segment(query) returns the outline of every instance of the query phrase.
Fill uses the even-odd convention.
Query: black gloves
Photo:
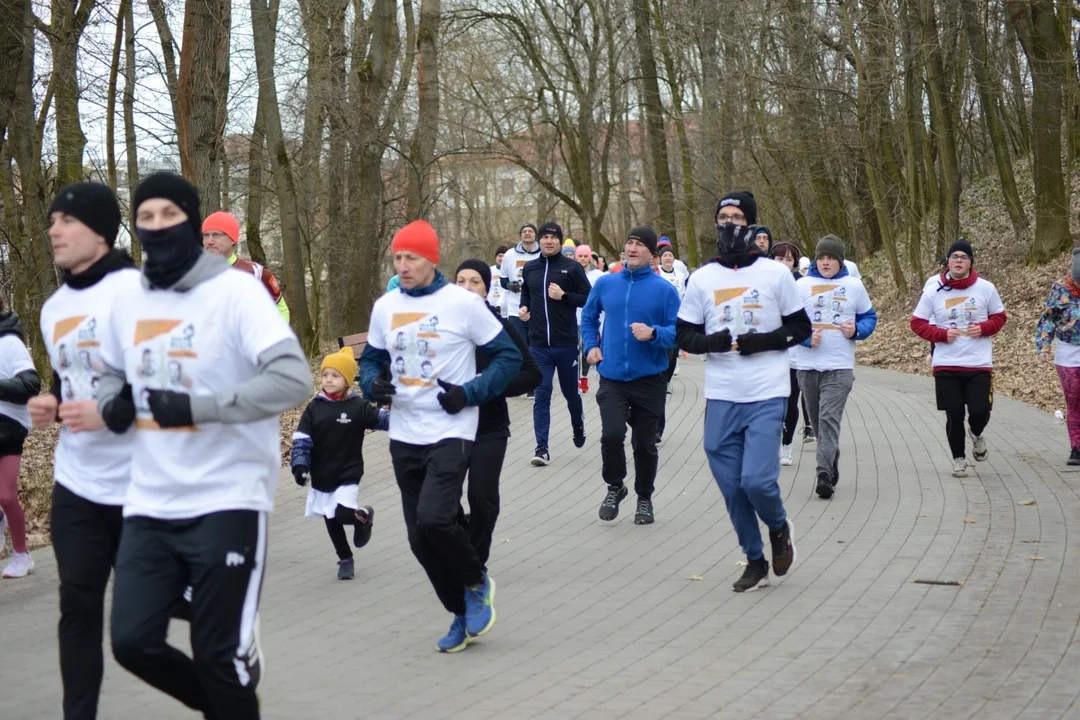
[[[771,332],[769,333],[751,333],[739,335],[736,340],[740,355],[750,355],[767,351],[774,351],[785,350],[788,346],[784,338]],[[780,331],[785,331],[782,327]]]
[[[467,394],[462,386],[445,382],[441,379],[437,381],[444,392],[438,394],[437,398],[444,410],[450,414],[457,414],[467,406]]]
[[[298,465],[292,467],[292,471],[296,484],[301,487],[303,487],[311,480],[310,469],[306,466]]]
[[[732,339],[729,329],[726,328],[721,331],[709,334],[704,337],[707,344],[707,352],[714,353],[721,353],[730,351],[732,346]]]
[[[136,410],[134,405],[131,384],[125,384],[120,393],[101,408],[102,418],[107,428],[113,433],[121,434],[127,431],[134,422],[136,415]]]
[[[153,418],[161,428],[190,427],[194,425],[191,408],[191,400],[189,394],[168,390],[149,390],[148,402]]]
[[[370,399],[380,405],[384,405],[389,406],[396,391],[393,381],[389,363],[384,363],[381,371],[379,375],[372,383],[372,396]]]
[[[515,293],[520,293],[522,286],[522,282],[519,280],[509,281],[508,288],[509,291]]]

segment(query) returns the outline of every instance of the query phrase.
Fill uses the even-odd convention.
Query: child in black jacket
[[[356,376],[357,364],[351,347],[325,357],[321,365],[321,391],[306,407],[293,438],[292,455],[292,474],[300,487],[311,481],[304,512],[307,517],[322,517],[339,558],[338,579],[354,578],[354,562],[343,525],[354,525],[354,545],[359,549],[368,543],[372,533],[374,510],[371,506],[358,506],[358,486],[364,470],[362,445],[366,429],[388,430],[389,410],[376,408],[350,388],[352,378]]]

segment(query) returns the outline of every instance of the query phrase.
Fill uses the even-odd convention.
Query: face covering
[[[164,289],[172,287],[190,270],[203,252],[190,223],[182,222],[176,225],[158,230],[136,229],[137,236],[145,255],[143,266],[144,274],[153,287]]]
[[[740,267],[748,265],[757,257],[756,248],[752,242],[757,231],[757,226],[741,226],[729,223],[717,226],[717,255],[722,265],[729,267]]]

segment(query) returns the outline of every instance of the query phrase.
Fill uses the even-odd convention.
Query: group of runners
[[[309,490],[304,514],[323,518],[344,580],[356,574],[346,526],[353,527],[352,547],[363,547],[371,538],[376,509],[359,503],[365,435],[386,430],[410,547],[453,621],[436,649],[457,653],[495,624],[495,580],[487,568],[510,426],[507,397],[533,394],[534,466],[549,466],[550,401],[557,373],[577,448],[586,444],[582,396],[589,391],[587,368],[596,367],[600,426],[601,521],[614,521],[629,494],[625,436],[630,428],[637,524],[655,523],[653,499],[669,384],[681,351],[705,357],[704,451],[748,563],[732,589],[747,592],[787,573],[796,559],[795,531],[782,502],[779,467],[790,462],[801,396],[817,442],[815,490],[825,500],[835,495],[840,477],[839,428],[854,379],[855,344],[875,331],[877,314],[841,240],[828,234],[816,244],[808,267],[800,250],[757,224],[757,204],[751,192],[731,192],[716,207],[716,247],[712,260],[691,273],[677,263],[671,244],[646,225],[627,232],[618,266],[605,273],[592,249],[566,241],[558,224],[524,225],[514,248],[500,248],[496,264],[466,259],[450,279],[439,272],[440,242],[434,227],[418,220],[398,230],[391,244],[398,285],[375,302],[359,362],[348,348],[321,359],[318,394],[309,401],[293,439],[291,475]],[[53,369],[51,392],[43,394],[14,314],[0,315],[0,525],[9,524],[15,552],[5,576],[20,577],[33,570],[14,486],[22,444],[29,427],[60,423],[51,526],[60,579],[60,660],[66,718],[95,716],[101,684],[105,585],[115,570],[110,645],[122,667],[209,718],[257,718],[261,670],[258,606],[265,564],[267,520],[279,471],[278,414],[309,400],[312,378],[272,273],[235,255],[240,226],[227,212],[201,219],[197,191],[180,176],[160,172],[143,179],[132,197],[133,229],[145,257],[141,272],[115,244],[121,216],[116,196],[102,184],[78,183],[61,190],[50,209],[49,239],[64,282],[43,308],[39,323]],[[996,288],[973,270],[974,249],[960,239],[950,248],[945,271],[929,280],[911,320],[913,332],[932,343],[938,406],[945,414],[954,476],[966,473],[965,433],[970,432],[975,460],[987,459],[985,431],[992,401],[991,338],[1006,322]],[[1080,354],[1079,259],[1071,277],[1053,289],[1037,335],[1041,352],[1057,337],[1059,362]],[[193,658],[166,643],[166,631],[172,618],[190,622]],[[1067,396],[1080,405],[1080,361],[1059,366]],[[1080,423],[1069,414],[1074,459],[1080,463]]]

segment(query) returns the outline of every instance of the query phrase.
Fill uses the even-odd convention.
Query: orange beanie
[[[439,264],[439,241],[435,230],[430,224],[422,220],[416,220],[399,229],[392,240],[392,252],[411,252],[421,256],[436,264]]]
[[[208,216],[204,221],[202,227],[202,232],[216,231],[221,232],[231,239],[234,244],[238,242],[239,234],[239,223],[235,216],[227,212],[221,211],[217,211]]]

